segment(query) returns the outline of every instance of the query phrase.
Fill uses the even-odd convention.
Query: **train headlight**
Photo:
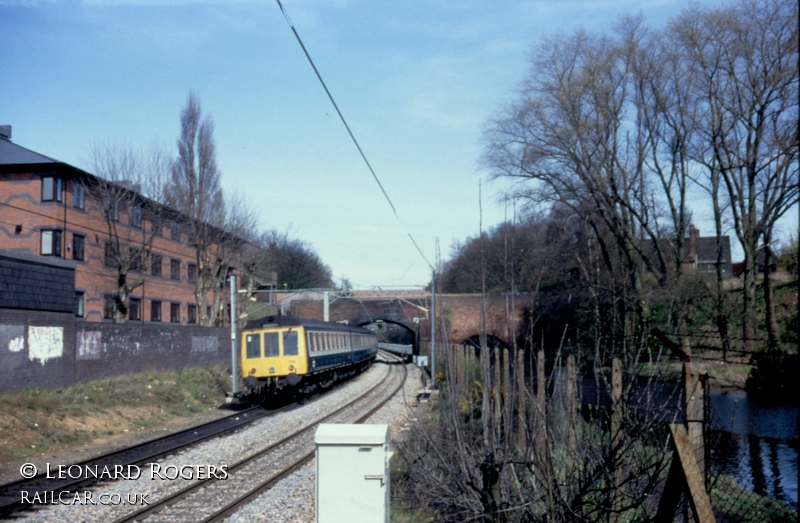
[[[270,373],[274,373],[276,372],[275,367],[270,367],[269,370]]]
[[[256,368],[252,368],[250,372],[250,375],[254,375],[256,372]]]
[[[292,365],[289,366],[289,371],[294,371],[294,366]]]

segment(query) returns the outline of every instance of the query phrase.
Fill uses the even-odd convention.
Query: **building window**
[[[85,188],[82,183],[77,181],[73,181],[73,207],[80,209],[85,209]]]
[[[136,321],[141,320],[141,300],[138,298],[130,298],[129,303],[129,320]]]
[[[180,260],[176,259],[171,259],[170,264],[170,278],[174,280],[180,280]]]
[[[42,201],[53,201],[62,202],[62,181],[60,178],[50,177],[44,177],[42,180]]]
[[[130,223],[132,227],[137,228],[142,228],[142,211],[141,207],[132,205],[130,208]]]
[[[170,303],[170,322],[175,323],[180,323],[180,303]]]
[[[141,272],[143,267],[142,260],[142,250],[139,248],[129,247],[130,265],[130,271]]]
[[[188,282],[191,283],[196,283],[197,279],[197,265],[195,264],[189,263],[187,266],[187,274]]]
[[[76,311],[75,315],[78,317],[84,317],[84,292],[76,292]]]
[[[114,199],[111,195],[106,195],[104,199],[106,218],[107,220],[116,222],[119,221],[119,201]]]
[[[107,267],[117,267],[116,259],[112,245],[109,241],[104,244],[104,265]]]
[[[103,315],[104,319],[113,319],[115,311],[116,295],[104,295],[103,300]]]
[[[162,216],[153,212],[151,214],[152,225],[152,229],[155,235],[161,236],[163,227],[162,226]]]
[[[162,256],[158,254],[152,254],[151,268],[151,272],[153,276],[162,276]]]
[[[151,321],[156,322],[160,322],[161,318],[162,302],[154,300],[151,303]]]
[[[84,261],[84,251],[85,237],[81,235],[73,234],[73,259],[75,260]]]
[[[41,230],[41,254],[44,256],[61,256],[62,231],[56,229],[52,230]]]
[[[170,228],[171,234],[171,239],[175,240],[180,241],[181,231],[181,226],[179,222],[173,221],[172,220]]]
[[[192,324],[196,324],[197,322],[197,306],[192,304],[189,304],[187,308],[187,323]]]

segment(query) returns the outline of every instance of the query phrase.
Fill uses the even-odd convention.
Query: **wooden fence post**
[[[622,520],[621,508],[622,506],[622,494],[620,490],[622,482],[622,468],[619,462],[622,456],[620,450],[623,436],[622,431],[622,421],[623,417],[622,406],[622,368],[621,361],[616,357],[612,359],[612,388],[611,392],[612,400],[611,429],[611,463],[613,468],[612,507],[610,518],[611,523],[616,523]]]
[[[577,455],[577,434],[576,436],[578,406],[575,359],[573,355],[569,355],[567,359],[566,408],[567,406],[567,457],[566,461],[567,467],[567,478],[568,482],[572,483],[574,475]]]
[[[527,442],[526,392],[525,385],[525,371],[524,350],[518,347],[516,356],[517,360],[515,373],[517,384],[517,441],[516,443],[520,454],[524,454]]]
[[[690,362],[684,362],[683,367],[686,400],[685,403],[685,418],[689,441],[695,457],[701,478],[706,478],[705,470],[704,420],[704,397],[705,393],[704,388],[705,382],[693,370]]]
[[[537,354],[536,373],[537,393],[536,410],[535,414],[536,424],[536,431],[535,450],[538,458],[543,464],[546,447],[545,421],[546,413],[546,385],[544,364],[545,362],[544,351],[540,350]]]
[[[508,348],[502,349],[503,357],[503,393],[504,431],[506,443],[509,444],[512,440],[513,429],[512,414],[513,397],[510,378],[511,352]]]
[[[679,500],[683,491],[687,492],[693,515],[693,519],[699,523],[715,523],[715,519],[709,498],[703,484],[703,479],[698,468],[694,452],[686,428],[679,424],[670,424],[669,427],[671,432],[674,450],[671,468],[664,489],[655,519],[655,523],[669,523],[673,521]]]

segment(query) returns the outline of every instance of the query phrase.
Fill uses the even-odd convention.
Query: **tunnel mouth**
[[[416,331],[412,328],[400,322],[392,320],[380,318],[375,319],[359,324],[359,326],[375,332],[378,337],[379,342],[403,345],[413,345],[412,354],[419,355],[417,335]]]

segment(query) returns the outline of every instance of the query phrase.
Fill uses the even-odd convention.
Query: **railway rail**
[[[0,487],[0,493],[10,498],[0,519],[22,508],[19,492],[26,489],[30,492],[45,489],[50,491],[73,490],[94,482],[93,493],[110,489],[123,493],[138,488],[149,493],[148,506],[136,513],[137,507],[123,502],[121,506],[57,507],[14,514],[13,518],[29,516],[31,521],[67,521],[76,516],[85,521],[141,521],[145,519],[150,523],[161,521],[218,521],[313,458],[314,450],[313,436],[316,425],[323,422],[344,423],[361,422],[377,410],[401,388],[408,372],[404,365],[387,365],[385,373],[378,370],[359,387],[371,389],[341,407],[344,398],[327,394],[308,404],[320,412],[307,421],[308,413],[293,405],[272,411],[245,410],[207,425],[218,427],[202,431],[203,426],[195,427],[126,449],[77,464],[81,467],[98,463],[118,465],[122,462],[155,464],[160,457],[160,464],[191,463],[195,456],[213,456],[199,458],[203,462],[232,463],[244,455],[250,455],[227,468],[228,479],[206,482],[196,478],[185,481],[133,481],[81,480],[55,483],[44,478],[16,482]],[[146,447],[155,442],[163,446],[158,450],[151,450],[138,456],[123,458],[137,448]],[[262,421],[258,428],[239,430],[246,424],[271,415],[277,415],[276,422]],[[398,358],[382,352],[380,358],[401,364]],[[219,422],[237,422],[232,427],[220,428]],[[286,436],[291,427],[303,424],[299,429]],[[210,443],[196,444],[226,434]],[[174,439],[184,437],[179,444]],[[201,513],[197,506],[205,507]]]
[[[314,432],[319,423],[360,423],[367,419],[397,393],[406,381],[407,367],[388,365],[387,376],[363,394],[325,416],[309,422],[282,439],[244,458],[227,469],[228,476],[226,480],[209,479],[197,481],[170,495],[156,501],[152,505],[118,519],[113,523],[127,523],[145,521],[149,523],[169,522],[173,523],[202,521],[206,523],[222,521],[245,504],[312,459],[314,455]],[[393,355],[385,355],[392,361],[400,362],[400,358]]]
[[[293,408],[297,405],[288,405],[279,409],[268,411],[258,407],[252,407],[213,421],[92,458],[69,466],[82,469],[97,467],[100,472],[107,466],[113,471],[114,466],[138,465],[154,461],[201,442],[228,434],[262,418]],[[0,486],[0,518],[31,506],[21,502],[21,492],[27,492],[31,498],[35,493],[54,492],[72,492],[92,485],[102,480],[92,479],[59,479],[47,478],[47,473],[43,472],[30,479],[23,479]]]

